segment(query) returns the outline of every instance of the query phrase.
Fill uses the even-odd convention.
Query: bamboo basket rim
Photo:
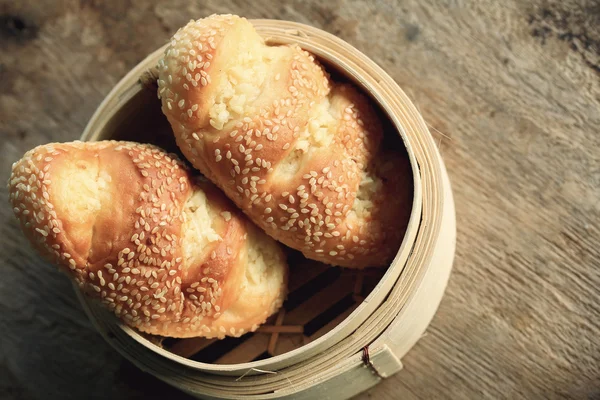
[[[367,318],[373,314],[386,298],[400,277],[413,247],[421,221],[422,190],[420,169],[403,125],[399,122],[381,94],[357,71],[362,70],[357,62],[373,63],[366,56],[339,38],[319,29],[299,23],[288,21],[261,19],[249,20],[269,44],[282,44],[295,43],[328,63],[337,67],[339,71],[356,83],[376,101],[393,123],[404,144],[412,167],[413,177],[413,198],[411,214],[405,236],[396,256],[377,285],[365,300],[343,321],[329,332],[312,342],[286,353],[262,360],[238,364],[212,364],[191,360],[174,354],[157,346],[144,337],[140,333],[117,320],[113,320],[125,334],[143,346],[169,360],[193,369],[219,374],[236,375],[254,369],[266,370],[282,368],[304,360],[324,351],[352,334]],[[82,135],[82,140],[95,140],[99,133],[98,125],[102,126],[104,115],[116,111],[142,89],[137,80],[150,66],[154,66],[167,45],[163,45],[140,62],[117,83],[102,102],[88,123]],[[77,292],[87,313],[94,320],[98,318],[87,299]],[[338,51],[334,52],[316,39],[320,39],[330,46],[338,46]],[[342,53],[344,50],[356,58],[352,61]],[[377,71],[390,79],[384,71]],[[104,329],[95,323],[101,333]]]

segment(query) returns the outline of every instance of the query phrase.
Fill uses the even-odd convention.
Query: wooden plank
[[[286,325],[278,326],[268,325],[260,326],[257,332],[266,333],[302,333],[304,329],[302,325]]]
[[[175,354],[188,358],[214,343],[218,339],[192,338],[182,339],[176,342],[171,346],[166,349]]]
[[[268,353],[271,355],[275,354],[275,351],[277,343],[279,336],[279,332],[274,332],[270,337],[267,349]],[[281,326],[286,313],[285,308],[281,308],[278,313],[277,316],[275,323],[275,327],[279,327]]]
[[[352,292],[354,281],[354,277],[350,276],[341,276],[331,284],[312,296],[295,309],[287,313],[284,319],[285,325],[303,325],[318,315],[323,311],[340,300],[348,294]]]
[[[269,334],[256,333],[250,338],[219,358],[214,362],[217,364],[229,364],[247,362],[251,361],[263,353],[267,350],[268,343],[271,335]]]
[[[309,282],[324,272],[328,270],[329,267],[321,263],[308,260],[300,265],[298,265],[291,269],[289,283],[288,288],[290,294],[305,284]]]
[[[356,274],[353,291],[355,297],[358,297],[362,295],[364,280],[364,271],[360,271]]]
[[[365,277],[374,277],[378,279],[382,277],[385,273],[385,269],[377,268],[369,268],[361,270],[351,269],[344,269],[341,271],[343,275],[361,275]]]
[[[309,338],[301,334],[297,334],[295,335],[288,335],[280,337],[278,341],[277,346],[273,354],[276,355],[284,354],[285,353],[298,348],[310,342]]]
[[[305,324],[342,299],[350,293],[352,293],[355,277],[351,275],[342,275],[336,281],[313,296],[295,309],[285,315],[284,322],[287,324]],[[275,354],[282,354],[308,343],[312,339],[300,334],[295,335],[286,335],[279,338]]]
[[[328,332],[350,315],[352,311],[358,307],[359,303],[355,303],[355,304],[322,327],[309,337],[302,335],[288,335],[279,339],[276,354],[281,354],[295,349],[313,340],[314,340]]]
[[[349,308],[315,332],[309,337],[310,342],[311,341],[316,339],[328,332],[340,323],[345,319],[357,308],[360,303],[355,303]]]

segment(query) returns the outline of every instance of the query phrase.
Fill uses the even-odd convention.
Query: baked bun
[[[381,154],[383,129],[377,114],[366,98],[349,84],[333,85],[325,71],[310,54],[295,46],[267,46],[247,20],[236,16],[215,15],[186,25],[175,34],[158,65],[158,94],[162,102],[162,109],[172,126],[178,146],[191,163],[216,184],[260,227],[277,240],[303,253],[306,257],[330,264],[348,267],[387,266],[396,253],[404,234],[403,226],[411,200],[409,163],[400,153],[388,155]]]
[[[193,179],[180,160],[156,147],[129,142],[104,141],[100,142],[49,144],[33,149],[14,165],[9,183],[10,200],[23,230],[35,248],[69,275],[87,295],[99,300],[127,324],[149,334],[177,337],[213,337],[236,336],[254,330],[281,306],[285,296],[287,280],[287,264],[279,245],[249,222],[218,189],[206,180]]]

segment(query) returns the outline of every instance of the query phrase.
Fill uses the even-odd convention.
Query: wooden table
[[[458,244],[455,266],[446,295],[428,333],[403,361],[405,369],[357,398],[364,399],[600,398],[600,5],[597,0],[472,1],[323,1],[205,2],[182,0],[159,3],[124,1],[1,0],[0,5],[0,178],[6,183],[11,163],[36,144],[77,139],[92,113],[114,84],[148,53],[163,44],[176,29],[190,19],[226,11],[254,18],[279,18],[308,23],[338,35],[371,57],[393,76],[420,108],[442,150],[451,177],[457,206]],[[5,186],[1,186],[2,273],[0,283],[0,397],[60,399],[182,398],[186,397],[126,363],[90,327],[66,279],[34,254],[19,231],[8,205]]]

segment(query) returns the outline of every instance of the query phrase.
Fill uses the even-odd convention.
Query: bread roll
[[[14,165],[9,183],[10,200],[23,230],[35,248],[69,275],[87,295],[99,300],[127,324],[149,334],[177,337],[213,337],[236,336],[254,330],[281,306],[286,292],[287,266],[279,245],[249,222],[218,189],[205,180],[193,179],[181,161],[156,147],[129,142],[104,141],[91,143],[78,142],[40,146],[30,151]]]
[[[403,236],[407,213],[410,209],[412,189],[408,161],[398,153],[383,154],[381,148],[383,130],[377,114],[366,98],[349,84],[332,84],[327,74],[311,55],[296,46],[267,46],[247,20],[236,16],[215,15],[198,21],[192,21],[175,34],[158,65],[158,94],[162,102],[162,108],[173,129],[178,146],[191,163],[216,184],[260,227],[274,238],[303,253],[306,257],[334,265],[349,267],[387,266],[397,251]]]

